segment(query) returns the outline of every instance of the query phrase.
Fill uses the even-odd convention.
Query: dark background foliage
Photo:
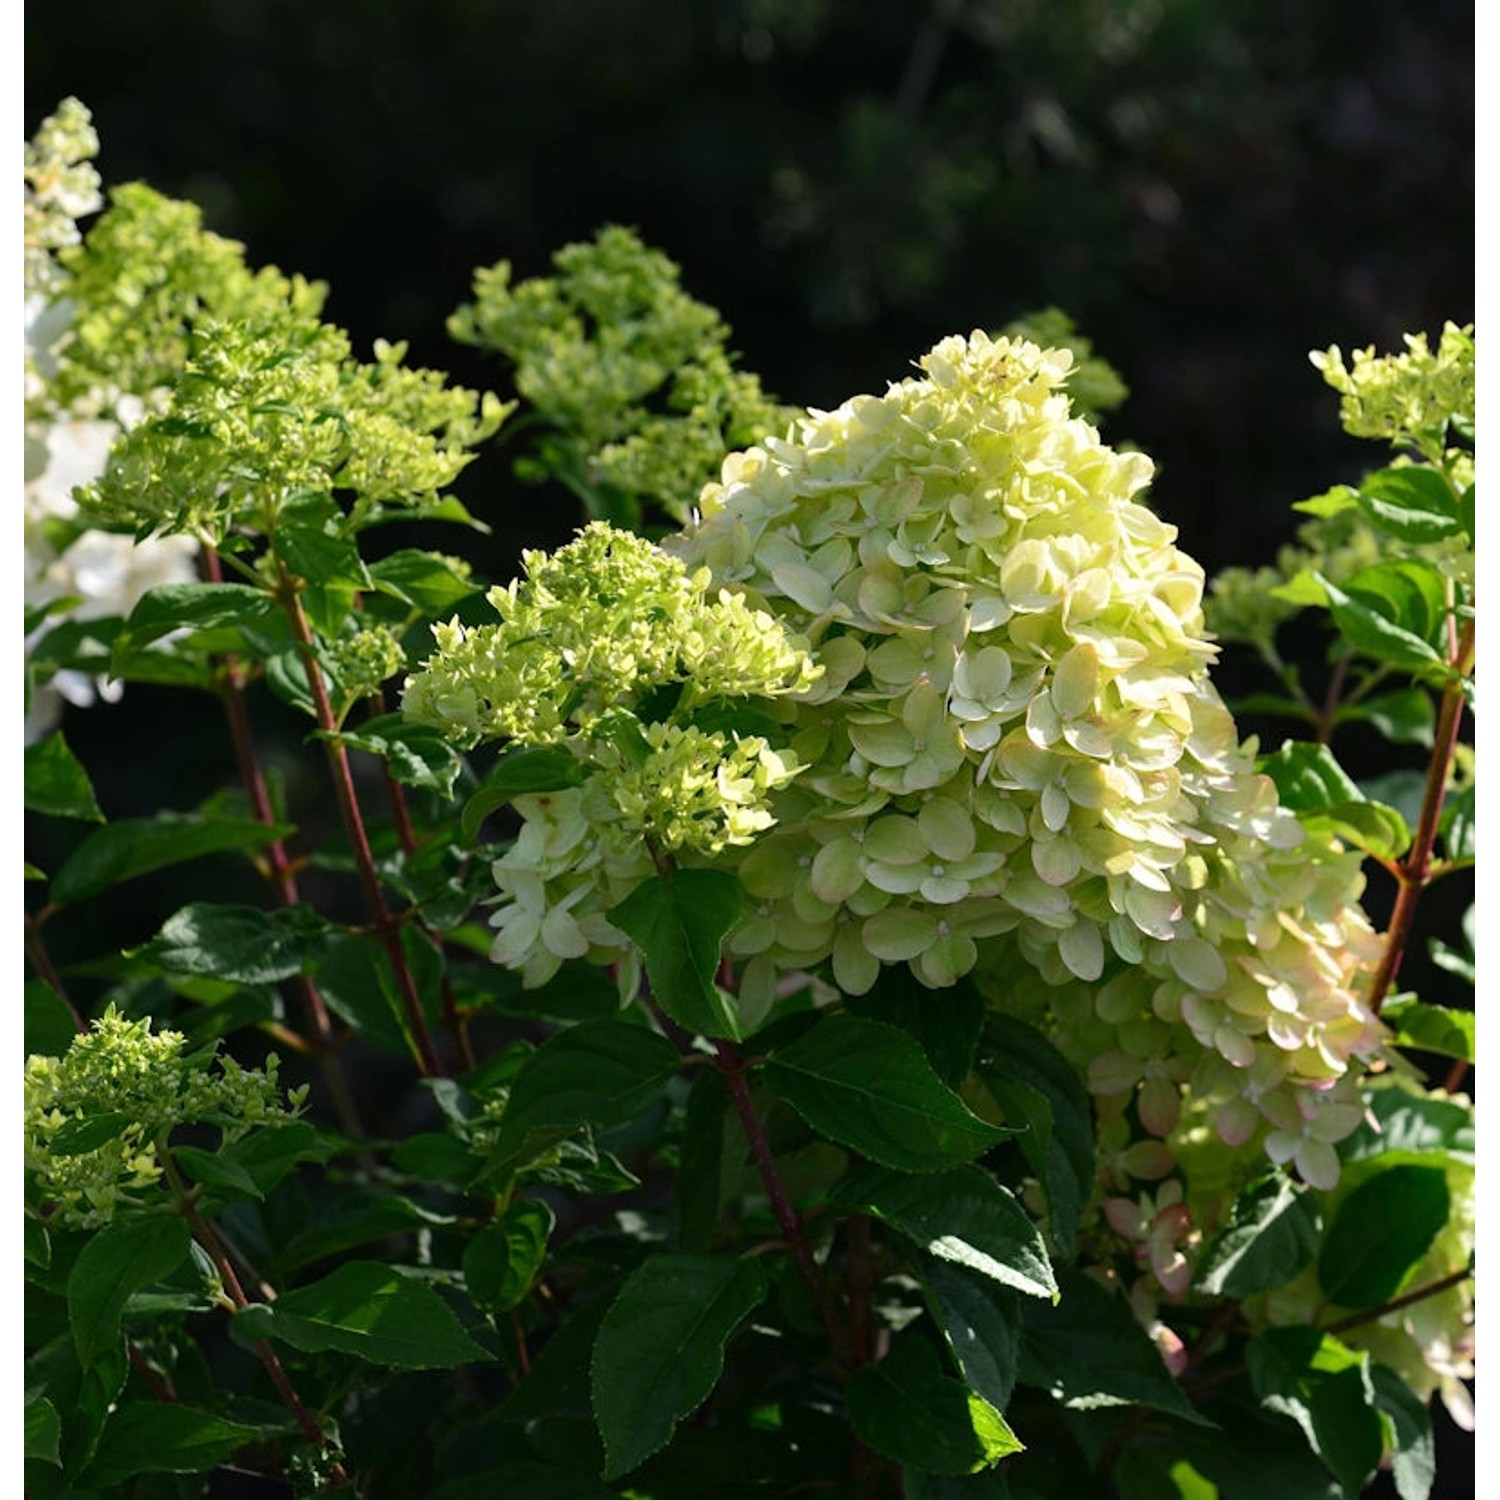
[[[410,339],[414,360],[508,394],[503,371],[444,335],[445,316],[468,295],[473,268],[510,258],[518,277],[546,272],[551,252],[609,222],[628,223],[682,264],[687,289],[725,313],[744,361],[783,400],[825,407],[899,377],[936,339],[1054,304],[1069,312],[1133,390],[1105,431],[1143,447],[1159,464],[1153,502],[1207,569],[1266,561],[1293,527],[1287,504],[1380,463],[1380,452],[1338,434],[1335,399],[1305,360],[1313,346],[1398,348],[1401,333],[1473,318],[1473,6],[1455,0],[661,0],[74,0],[26,8],[24,133],[71,93],[94,111],[106,183],[138,178],[203,205],[210,226],[247,244],[250,259],[330,281],[329,313],[366,352],[371,338]],[[133,686],[121,708],[70,714],[65,724],[112,817],[195,804],[235,776],[216,706]],[[518,546],[561,542],[578,519],[570,498],[521,488],[502,452],[475,463],[459,492],[496,530],[492,542],[439,538],[490,577],[509,577]],[[138,882],[58,943],[80,955],[144,939],[184,895],[163,875]],[[269,760],[302,732],[293,718],[261,703]],[[315,828],[319,786],[291,784],[288,797]],[[52,867],[51,843],[83,830],[39,828],[33,857]],[[126,747],[150,743],[148,771]]]

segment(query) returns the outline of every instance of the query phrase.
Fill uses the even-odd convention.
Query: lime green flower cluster
[[[186,364],[163,410],[146,417],[117,445],[106,473],[83,496],[90,511],[110,521],[148,531],[190,533],[219,543],[241,522],[273,535],[282,505],[304,494],[340,491],[350,496],[349,524],[355,527],[386,506],[419,508],[434,499],[472,459],[471,447],[495,432],[509,410],[491,395],[444,387],[441,375],[402,366],[406,346],[378,343],[372,365],[352,360],[347,335],[288,300],[267,315],[193,327],[189,332]]]
[[[59,1057],[33,1055],[27,1060],[24,1090],[26,1167],[34,1182],[37,1202],[51,1205],[53,1220],[69,1227],[94,1228],[107,1224],[118,1208],[140,1202],[139,1194],[157,1186],[162,1175],[161,1153],[173,1128],[194,1122],[219,1126],[225,1142],[236,1140],[258,1125],[273,1125],[296,1116],[305,1098],[305,1087],[282,1099],[274,1054],[263,1069],[244,1069],[227,1056],[218,1059],[215,1071],[211,1054],[185,1054],[185,1037],[175,1031],[152,1031],[149,1019],[131,1021],[110,1008]]]
[[[366,697],[377,692],[384,682],[404,669],[406,661],[399,634],[389,626],[375,625],[359,628],[352,634],[330,642],[325,649],[325,662],[348,699]]]
[[[1342,394],[1340,417],[1345,430],[1352,435],[1386,440],[1396,446],[1413,448],[1434,462],[1442,461],[1447,430],[1453,418],[1473,426],[1475,403],[1475,348],[1473,324],[1461,326],[1446,322],[1435,351],[1430,348],[1426,334],[1405,334],[1406,354],[1378,357],[1373,347],[1353,352],[1348,366],[1338,345],[1309,355],[1329,385]]]
[[[475,302],[460,308],[449,321],[449,332],[460,341],[498,350],[516,365],[516,388],[559,432],[568,467],[588,484],[603,483],[636,498],[656,502],[679,521],[685,518],[703,482],[714,475],[727,452],[784,429],[796,412],[766,398],[755,375],[736,369],[726,344],[730,331],[716,312],[681,290],[678,267],[623,227],[607,227],[591,242],[568,245],[553,258],[557,276],[512,283],[507,261],[476,273]]]
[[[1206,675],[1215,650],[1203,634],[1201,569],[1174,546],[1175,530],[1133,499],[1152,473],[1145,455],[1115,453],[1068,410],[1068,353],[980,333],[946,339],[921,361],[922,375],[801,421],[793,435],[731,457],[700,499],[701,519],[676,542],[682,556],[808,634],[826,674],[801,700],[792,748],[808,768],[774,806],[778,822],[738,867],[756,909],[728,944],[743,959],[751,1007],[781,972],[829,960],[844,992],[867,991],[883,963],[906,962],[922,983],[941,988],[976,968],[982,941],[1041,980],[1042,1006],[1066,1051],[1104,1055],[1091,1077],[1098,1093],[1141,1098],[1153,1133],[1170,1134],[1182,1085],[1208,1059],[1223,1131],[1244,1128],[1232,1108],[1258,1058],[1269,1059],[1255,1130],[1279,1129],[1285,1105],[1298,1115],[1297,1151],[1310,1139],[1299,1110],[1337,1091],[1350,1057],[1376,1049],[1379,1029],[1358,995],[1374,939],[1359,907],[1359,857],[1305,832],[1255,766]],[[1310,1146],[1298,1159],[1326,1169],[1324,1153]]]
[[[528,986],[545,982],[565,958],[620,959],[630,945],[604,914],[666,860],[714,858],[730,847],[748,844],[773,822],[769,797],[799,772],[797,756],[774,748],[764,736],[693,722],[704,710],[746,699],[774,699],[809,690],[819,675],[804,645],[769,614],[724,591],[710,599],[707,569],[693,571],[646,540],[599,521],[554,554],[528,550],[523,557],[525,576],[488,593],[501,623],[467,628],[456,620],[434,626],[438,650],[407,682],[402,705],[407,718],[439,728],[460,744],[500,738],[522,746],[562,746],[580,763],[582,784],[514,800],[524,822],[516,844],[493,865],[501,896],[493,958],[523,971]]]

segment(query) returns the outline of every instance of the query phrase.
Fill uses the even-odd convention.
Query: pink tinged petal
[[[1167,1137],[1176,1127],[1180,1114],[1181,1100],[1179,1087],[1168,1079],[1154,1077],[1147,1080],[1139,1094],[1137,1107],[1142,1126],[1156,1137]]]
[[[1265,1150],[1270,1159],[1279,1165],[1289,1162],[1297,1153],[1302,1144],[1302,1134],[1284,1130],[1274,1130],[1266,1137]]]
[[[883,962],[897,962],[911,959],[933,943],[937,936],[937,921],[930,913],[907,907],[892,907],[874,915],[865,922],[862,929],[863,941],[870,952]]]
[[[1178,1334],[1165,1324],[1157,1324],[1149,1331],[1166,1368],[1174,1377],[1179,1376],[1187,1369],[1190,1359],[1188,1347]]]
[[[1214,1030],[1214,1048],[1229,1062],[1238,1068],[1249,1068],[1255,1060],[1256,1052],[1252,1039],[1227,1022],[1223,1022]]]
[[[1088,919],[1081,919],[1059,935],[1058,944],[1059,953],[1070,972],[1081,981],[1092,981],[1101,977],[1103,966],[1103,945],[1098,926]]]
[[[1185,1256],[1174,1247],[1152,1242],[1150,1257],[1153,1273],[1160,1286],[1173,1298],[1181,1297],[1188,1289],[1192,1280],[1192,1268]]]
[[[1123,1094],[1132,1089],[1141,1077],[1141,1064],[1138,1060],[1121,1051],[1095,1055],[1088,1063],[1088,1086],[1092,1093],[1109,1096]]]
[[[1236,1147],[1244,1145],[1254,1134],[1260,1122],[1259,1113],[1254,1104],[1245,1099],[1234,1099],[1225,1104],[1218,1112],[1215,1122],[1215,1127],[1220,1138],[1227,1146]]]
[[[1103,1209],[1106,1220],[1115,1233],[1128,1241],[1137,1242],[1145,1239],[1149,1228],[1147,1216],[1136,1202],[1122,1198],[1110,1198],[1105,1201]]]
[[[1325,1141],[1309,1138],[1301,1142],[1295,1154],[1298,1171],[1308,1185],[1319,1190],[1328,1191],[1336,1187],[1340,1177],[1340,1165],[1336,1150]]]
[[[1298,1019],[1294,1019],[1277,1013],[1271,1015],[1267,1022],[1267,1034],[1276,1046],[1287,1051],[1295,1051],[1301,1048],[1305,1039],[1306,1026]]]

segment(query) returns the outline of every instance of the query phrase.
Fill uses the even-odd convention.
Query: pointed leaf
[[[886,1166],[913,1172],[934,1172],[974,1159],[1008,1133],[979,1119],[933,1070],[917,1041],[896,1027],[847,1015],[827,1016],[792,1043],[776,1050],[763,1071],[767,1085],[821,1134]]]
[[[273,983],[299,973],[325,950],[330,930],[325,920],[304,903],[271,911],[247,906],[195,903],[181,909],[164,924],[159,934],[135,953],[170,973],[205,976],[247,984]]]
[[[1236,1200],[1229,1224],[1209,1246],[1198,1266],[1198,1289],[1207,1294],[1241,1298],[1285,1285],[1308,1264],[1316,1253],[1320,1227],[1315,1198],[1306,1188],[1280,1173],[1251,1188]]]
[[[1018,1370],[1021,1330],[1019,1309],[1013,1292],[972,1276],[937,1258],[925,1261],[921,1269],[928,1307],[950,1350],[967,1387],[1002,1413],[1009,1406]]]
[[[121,1218],[101,1229],[83,1248],[68,1275],[67,1296],[69,1318],[79,1362],[85,1370],[99,1358],[115,1350],[119,1343],[120,1316],[132,1292],[168,1277],[189,1255],[189,1236],[185,1220],[174,1214]]]
[[[444,798],[452,795],[453,786],[462,768],[462,758],[437,729],[405,720],[400,714],[386,714],[365,721],[352,730],[319,737],[332,739],[347,746],[379,757],[384,760],[392,778],[401,783],[434,791]]]
[[[119,1485],[135,1475],[149,1473],[187,1474],[208,1471],[228,1459],[235,1451],[261,1438],[262,1430],[175,1402],[136,1401],[123,1403],[109,1416],[91,1461],[78,1482],[86,1488],[107,1488]]]
[[[1385,1366],[1376,1364],[1370,1370],[1377,1406],[1389,1419],[1393,1447],[1392,1470],[1399,1500],[1428,1500],[1435,1482],[1437,1467],[1433,1427],[1428,1403],[1417,1395],[1400,1376]]]
[[[498,760],[480,787],[465,803],[461,816],[462,837],[466,845],[474,843],[487,816],[519,795],[556,791],[579,785],[585,778],[585,768],[578,758],[565,749],[553,747],[524,747],[509,752]]]
[[[630,1471],[666,1444],[678,1422],[705,1401],[721,1374],[725,1344],[740,1322],[765,1298],[767,1286],[759,1260],[660,1254],[650,1257],[627,1278],[600,1326],[591,1361],[592,1400],[607,1459],[604,1477],[608,1481]]]
[[[1419,544],[1433,542],[1458,533],[1463,527],[1458,501],[1444,477],[1434,469],[1420,465],[1405,465],[1385,469],[1369,476],[1361,485],[1357,496],[1359,505],[1379,529],[1400,540]]]
[[[540,1272],[555,1219],[551,1209],[539,1199],[527,1199],[512,1203],[498,1221],[486,1227],[470,1242],[462,1259],[466,1286],[475,1304],[491,1312],[509,1311],[525,1298]]]
[[[270,593],[245,584],[203,582],[160,585],[148,590],[135,604],[112,648],[111,672],[120,676],[135,657],[158,638],[174,630],[206,630],[246,624],[269,613],[274,603]]]
[[[682,869],[645,881],[608,913],[609,919],[635,942],[643,954],[653,996],[665,1012],[691,1033],[737,1040],[740,1034],[734,1005],[715,984],[723,939],[739,918],[744,896],[737,878],[724,872],[705,869]]]
[[[23,754],[23,802],[26,809],[45,814],[101,823],[105,821],[87,773],[68,747],[61,731],[55,731],[35,744],[25,746]]]
[[[1389,1299],[1447,1222],[1450,1205],[1446,1174],[1441,1168],[1407,1164],[1392,1167],[1361,1183],[1343,1201],[1327,1233],[1318,1261],[1318,1279],[1330,1301],[1349,1308],[1375,1307]]]
[[[909,1332],[896,1340],[886,1358],[854,1375],[845,1392],[850,1420],[857,1435],[871,1449],[899,1462],[935,1475],[957,1477],[985,1470],[1024,1447],[995,1408],[944,1371],[928,1341]]]

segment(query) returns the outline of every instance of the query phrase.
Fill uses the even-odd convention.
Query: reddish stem
[[[319,726],[325,732],[324,745],[344,826],[354,855],[357,870],[376,929],[386,949],[417,1048],[420,1065],[425,1076],[440,1076],[443,1071],[435,1051],[419,992],[403,947],[399,927],[387,907],[362,817],[346,749],[336,738],[339,725],[332,709],[306,613],[301,604],[297,583],[283,568],[278,595],[288,615],[300,651]]]
[[[39,976],[57,995],[67,1009],[79,1034],[87,1034],[88,1028],[80,1013],[72,1001],[57,971],[52,963],[40,933],[40,923],[29,913],[25,913],[25,944],[26,950]]]

